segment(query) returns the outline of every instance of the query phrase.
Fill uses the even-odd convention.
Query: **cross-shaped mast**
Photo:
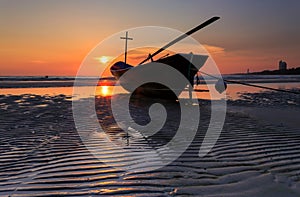
[[[127,40],[133,40],[133,38],[129,38],[128,36],[128,32],[126,30],[126,36],[124,37],[120,37],[120,39],[125,39],[125,59],[124,62],[126,66],[127,56]]]

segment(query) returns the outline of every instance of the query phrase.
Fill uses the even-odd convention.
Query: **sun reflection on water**
[[[108,96],[110,92],[109,89],[109,87],[107,86],[100,86],[101,88],[100,95],[103,96]]]
[[[111,95],[115,94],[115,89],[116,87],[114,86],[108,86],[104,85],[102,86],[97,86],[96,90],[96,94],[97,96],[106,97],[113,96]],[[118,92],[118,88],[117,87],[117,92]]]

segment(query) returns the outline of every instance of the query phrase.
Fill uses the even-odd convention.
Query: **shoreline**
[[[9,88],[35,88],[58,87],[69,87],[73,86],[76,79],[76,86],[93,86],[94,84],[103,85],[113,86],[116,82],[114,78],[112,77],[99,78],[95,77],[77,77],[79,78],[71,77],[47,77],[49,78],[41,77],[0,77],[0,89]],[[264,84],[279,83],[300,83],[300,75],[223,75],[223,79],[228,80],[234,80],[240,82],[259,84],[266,83]],[[201,76],[200,79],[200,85],[211,84],[215,84],[216,80],[212,78],[208,77],[204,80]],[[232,84],[231,82],[227,84]]]
[[[36,88],[65,87],[74,87],[74,82],[72,81],[44,81],[40,82],[34,81],[35,82],[30,81],[20,82],[14,82],[6,81],[0,83],[0,89],[21,88]],[[280,84],[289,83],[295,84],[296,83],[300,83],[300,81],[288,80],[284,81],[280,80],[263,80],[259,81],[255,80],[243,80],[243,82],[248,83],[260,85],[258,84],[269,84],[276,83]],[[79,83],[78,82],[76,87],[89,86],[95,86],[92,84],[96,83],[94,81],[90,81],[86,80],[85,82]],[[104,81],[100,81],[98,85],[96,86],[114,86],[116,82],[112,81],[108,81],[108,82]],[[204,85],[209,84],[207,85],[215,84],[215,82],[209,82],[205,83],[201,82],[200,85]],[[226,83],[230,85],[236,83]]]

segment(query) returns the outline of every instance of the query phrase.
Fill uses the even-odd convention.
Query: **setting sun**
[[[110,57],[106,56],[102,56],[99,58],[97,58],[101,63],[106,64],[110,59]]]

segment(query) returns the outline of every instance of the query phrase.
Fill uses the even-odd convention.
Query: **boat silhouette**
[[[199,54],[187,53],[179,53],[172,55],[163,57],[159,59],[154,61],[153,58],[155,56],[176,43],[199,30],[209,25],[219,19],[221,17],[213,17],[208,20],[185,33],[170,42],[152,54],[149,54],[149,56],[136,66],[133,66],[126,63],[127,53],[127,40],[132,40],[132,38],[128,38],[128,34],[126,31],[126,37],[120,37],[126,40],[125,47],[125,62],[120,61],[113,64],[110,68],[111,73],[119,82],[122,87],[131,93],[145,95],[143,96],[152,97],[166,99],[177,99],[180,94],[189,84],[193,85],[194,81],[194,77],[198,71],[204,64],[209,56]],[[177,80],[175,79],[171,79],[172,75],[167,75],[170,73],[157,72],[153,73],[153,67],[158,64],[167,65],[179,72],[183,76],[188,80],[183,81],[180,83],[176,83],[175,82],[176,86],[172,88],[157,82],[150,82],[142,84],[144,78],[148,78],[146,73],[157,75],[161,78],[169,78],[169,80]],[[136,83],[141,85],[137,87]]]

